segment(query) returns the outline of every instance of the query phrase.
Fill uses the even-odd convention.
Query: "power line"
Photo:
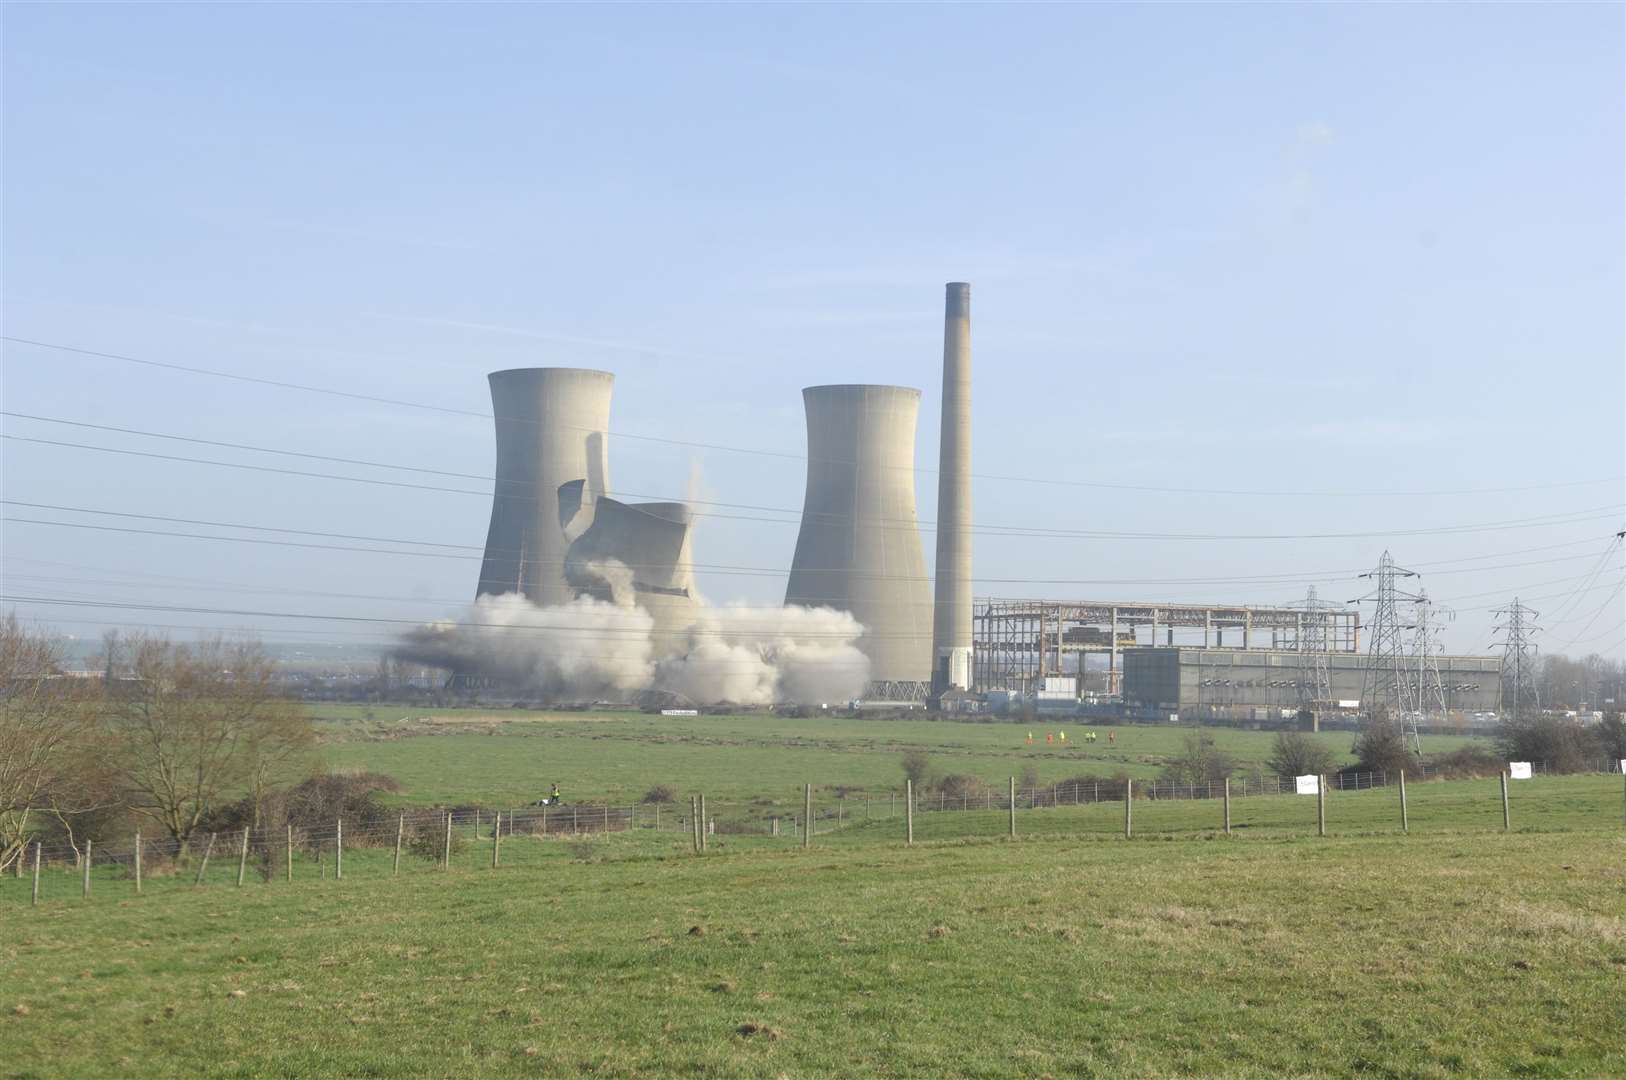
[[[478,546],[204,520],[5,499],[0,499],[3,505],[179,524],[190,524],[247,531],[259,531],[335,539],[351,539],[411,546],[453,548],[471,552],[481,550]],[[980,577],[973,579],[984,584],[1105,585],[1177,585],[1270,584],[1332,579],[1355,576],[1355,570],[1333,570],[1273,575],[1252,575],[1200,578],[1097,579]],[[139,529],[12,517],[5,522],[228,542],[252,543],[362,553],[479,561],[481,556],[432,551],[397,551],[385,548],[356,547],[205,534]],[[787,570],[749,565],[689,563],[691,567],[723,575],[754,576],[786,576]],[[1489,570],[1538,565],[1592,557],[1588,554],[1494,566],[1432,571],[1436,575],[1485,572]],[[1524,550],[1548,550],[1595,541],[1591,539],[1533,549],[1521,549],[1504,554],[1517,554]],[[1440,560],[1428,565],[1441,565],[1456,561],[1471,561],[1502,556],[1494,554],[1458,560]],[[905,576],[889,574],[868,576],[902,580]]]
[[[1214,489],[973,473],[973,479],[1040,484],[1067,487],[1188,495],[1199,494],[1258,497],[1424,497],[1491,494],[1616,483],[1621,477],[1491,488],[1467,488],[1412,491],[1274,491],[1239,489]],[[399,407],[488,420],[497,419],[492,413],[361,393],[130,356],[2,334],[0,340],[33,347],[183,373]],[[606,433],[620,438],[669,445],[806,462],[805,454],[659,437],[613,430]],[[911,471],[933,475],[939,470],[912,465]],[[504,421],[515,422],[526,418],[504,417]]]
[[[1041,538],[1231,541],[1267,541],[1345,539],[1462,533],[1545,527],[1616,518],[1616,514],[1626,503],[1613,503],[1550,515],[1439,527],[1353,532],[1282,534],[1212,534],[1137,532],[975,525],[972,532],[987,535]],[[486,492],[360,477],[310,472],[101,446],[4,434],[0,438],[20,442],[78,449],[128,456],[296,476],[484,497],[492,497]],[[694,511],[696,516],[796,525],[799,521],[789,518],[767,518]],[[890,526],[935,531],[934,521]],[[787,514],[798,513],[787,508],[759,508]]]

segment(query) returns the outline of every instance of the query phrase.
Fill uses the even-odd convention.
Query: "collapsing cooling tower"
[[[972,662],[972,584],[970,446],[971,435],[970,374],[971,361],[969,284],[956,282],[946,285],[941,434],[936,544],[932,691],[969,688]]]
[[[565,578],[578,595],[644,608],[652,619],[657,656],[675,650],[678,634],[693,623],[697,607],[690,554],[690,510],[685,504],[672,502],[629,504],[602,495],[593,502],[591,524],[569,545],[565,562]],[[560,517],[568,521],[567,511],[576,500],[575,485],[566,484],[560,491]]]
[[[858,644],[870,660],[873,682],[926,682],[933,671],[931,603],[915,507],[913,456],[920,391],[909,388],[866,384],[809,387],[803,391],[808,427],[808,470],[802,519],[787,588],[786,605],[824,606],[850,612],[866,629]]]
[[[489,374],[496,433],[496,470],[492,513],[477,595],[519,592],[538,605],[566,604],[576,595],[565,579],[564,564],[568,540],[562,519],[561,487],[579,479],[585,481],[575,490],[576,510],[586,514],[607,489],[606,439],[614,375],[606,372],[565,368],[533,368],[498,371]]]

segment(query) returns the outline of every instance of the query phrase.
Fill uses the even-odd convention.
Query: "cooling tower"
[[[494,372],[489,375],[496,434],[496,467],[492,514],[477,595],[519,592],[538,605],[567,604],[575,595],[563,576],[567,543],[560,487],[585,478],[585,482],[574,490],[575,509],[586,515],[607,487],[606,437],[614,376],[607,372],[565,368],[527,368]]]
[[[970,683],[972,644],[972,583],[970,445],[971,433],[970,369],[971,365],[969,284],[956,282],[946,285],[941,430],[934,594],[932,690],[937,693],[951,689],[967,689]]]
[[[697,607],[690,550],[691,513],[685,504],[667,502],[630,504],[602,496],[595,500],[592,524],[568,546],[565,564],[565,578],[577,592],[597,599],[639,606],[652,615],[657,656],[673,652],[682,641],[678,635],[693,623]],[[570,496],[561,490],[561,516]]]
[[[913,456],[920,391],[911,388],[869,385],[837,385],[806,388],[803,393],[808,427],[808,467],[804,508],[786,594],[786,605],[825,606],[849,612],[866,627],[858,644],[871,660],[871,679],[876,682],[927,682],[932,669],[930,600],[915,506]]]

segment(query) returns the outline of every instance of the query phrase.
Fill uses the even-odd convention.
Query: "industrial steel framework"
[[[1455,617],[1451,609],[1437,607],[1429,600],[1426,590],[1420,590],[1415,615],[1415,627],[1412,650],[1417,663],[1417,712],[1420,719],[1438,721],[1444,718],[1448,710],[1445,690],[1438,662],[1441,647],[1439,636],[1442,621]],[[1414,751],[1420,754],[1420,738],[1416,736],[1414,727]]]
[[[973,680],[975,689],[1026,691],[1038,687],[1046,676],[1079,674],[1090,654],[1106,655],[1108,694],[1121,693],[1122,653],[1128,649],[1161,646],[1200,648],[1299,649],[1308,633],[1305,608],[985,598],[976,601],[974,612]],[[1357,653],[1360,645],[1360,624],[1358,611],[1329,607],[1322,617],[1321,631],[1324,651]]]

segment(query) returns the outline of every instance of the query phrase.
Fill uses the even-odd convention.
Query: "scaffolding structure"
[[[1306,626],[1306,608],[991,598],[981,598],[974,605],[973,683],[976,691],[1002,690],[1028,692],[1043,686],[1046,676],[1082,676],[1092,654],[1106,657],[1106,693],[1121,694],[1124,650],[1163,646],[1255,650],[1298,650],[1309,634],[1316,634],[1318,650],[1356,654],[1360,647],[1360,619],[1357,610],[1330,608],[1316,614],[1314,628]]]

